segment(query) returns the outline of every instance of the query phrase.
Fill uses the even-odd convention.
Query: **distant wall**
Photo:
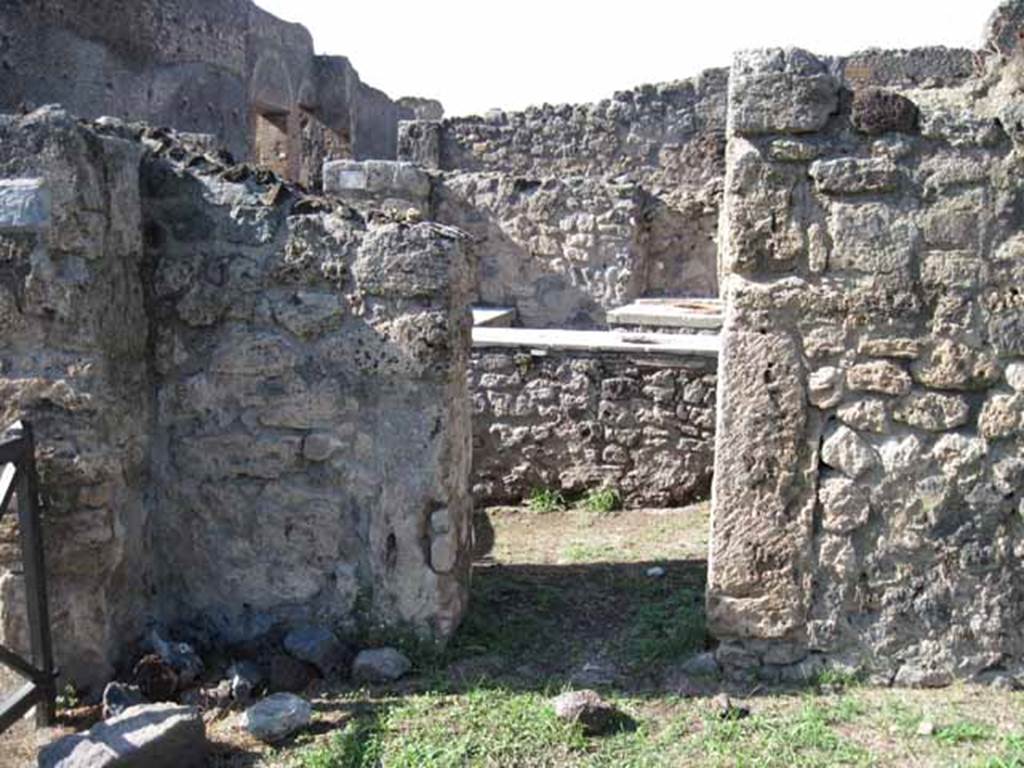
[[[554,349],[543,352],[477,347],[470,368],[470,389],[473,399],[473,494],[478,505],[521,502],[538,489],[558,489],[570,495],[605,487],[616,488],[626,506],[680,506],[709,498],[714,440],[715,357],[691,356],[640,358],[621,352],[585,352]]]
[[[394,157],[398,119],[416,116],[414,110],[401,108],[384,94],[363,84],[347,59],[315,58],[311,35],[300,25],[287,23],[257,8],[250,0],[170,0],[162,3],[154,0],[25,0],[0,7],[0,112],[58,102],[83,118],[107,115],[214,135],[240,158],[260,158],[291,179],[314,184],[320,164],[329,157]],[[281,122],[288,132],[282,152],[260,152],[256,145],[260,114]],[[322,76],[325,66],[340,83],[325,83]]]
[[[498,173],[447,174],[435,188],[435,217],[474,236],[477,274],[477,300],[487,305],[515,307],[519,322],[526,327],[593,327],[602,325],[606,311],[626,303],[641,292],[647,260],[641,226],[646,199],[635,184],[610,182],[578,176],[533,181]]]

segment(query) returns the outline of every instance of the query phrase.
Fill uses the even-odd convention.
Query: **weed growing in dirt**
[[[534,513],[541,514],[565,510],[567,506],[566,500],[559,490],[545,488],[536,488],[531,494],[527,505],[529,510]]]
[[[582,508],[589,512],[599,514],[606,514],[617,510],[621,508],[621,495],[617,489],[610,487],[605,487],[590,490],[581,501]]]

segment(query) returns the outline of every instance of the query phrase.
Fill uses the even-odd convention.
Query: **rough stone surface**
[[[403,654],[392,648],[362,650],[355,658],[352,669],[352,679],[358,682],[379,683],[392,682],[402,677],[411,670],[412,664]]]
[[[130,707],[117,716],[100,723],[84,733],[65,737],[43,748],[38,757],[39,768],[103,768],[107,766],[121,768],[201,768],[207,764],[207,747],[204,724],[198,709],[171,704],[154,704]]]
[[[304,691],[317,676],[317,669],[312,665],[284,654],[277,654],[271,657],[269,665],[268,687],[270,691],[275,693],[280,692],[296,693]]]
[[[105,115],[166,125],[188,132],[212,135],[238,157],[259,160],[297,181],[318,183],[322,161],[328,158],[396,158],[398,121],[415,118],[423,110],[420,104],[397,102],[364,83],[346,58],[315,56],[311,34],[303,27],[280,20],[246,0],[205,0],[201,4],[182,0],[116,0],[101,3],[61,0],[52,3],[0,6],[0,38],[6,41],[3,51],[5,77],[0,85],[0,111],[12,112],[58,102],[82,117],[96,118]]]
[[[328,675],[338,670],[347,669],[351,661],[351,654],[347,647],[340,641],[333,631],[325,627],[306,626],[294,629],[287,634],[284,639],[285,650],[297,659],[310,663],[317,667],[322,674]]]
[[[710,489],[714,436],[715,360],[697,357],[638,359],[626,354],[549,351],[542,355],[531,355],[528,349],[517,350],[477,348],[470,366],[470,390],[473,400],[473,493],[476,504],[518,503],[538,488],[558,488],[571,495],[610,485],[616,488],[626,506],[675,506],[706,499]]]
[[[101,687],[113,676],[113,650],[143,631],[144,531],[149,516],[143,498],[152,417],[151,382],[145,366],[147,315],[138,276],[143,246],[139,183],[140,145],[92,134],[63,112],[51,108],[21,118],[0,116],[0,175],[12,180],[5,188],[19,188],[17,212],[0,215],[0,275],[0,424],[7,425],[22,417],[33,423],[39,448],[37,460],[47,504],[45,520],[51,620],[59,666],[68,678]],[[24,610],[20,560],[8,515],[0,524],[0,643],[23,651],[28,646],[28,630]]]
[[[823,441],[821,452],[821,459],[822,463],[841,471],[853,478],[859,478],[877,465],[877,455],[870,445],[853,430],[844,426],[837,429]]]
[[[475,243],[478,300],[486,305],[515,307],[518,319],[525,327],[594,327],[604,323],[606,311],[625,304],[645,292],[648,256],[641,231],[645,205],[643,195],[635,184],[578,177],[529,180],[498,173],[464,173],[447,176],[439,190],[438,219],[473,234]]]
[[[241,717],[239,725],[260,741],[271,742],[278,741],[308,726],[312,719],[312,707],[304,698],[288,693],[276,693],[249,707]]]
[[[103,683],[150,623],[171,628],[175,639],[234,644],[264,635],[275,626],[397,624],[439,637],[453,632],[464,610],[469,562],[470,403],[467,388],[470,273],[461,233],[432,223],[406,223],[368,207],[361,212],[335,201],[308,197],[267,171],[225,166],[170,132],[106,123],[89,127],[52,108],[20,117],[0,117],[0,169],[46,198],[45,204],[18,202],[19,218],[0,230],[0,293],[0,423],[28,417],[36,428],[42,484],[47,500],[47,560],[58,664],[69,680],[83,687]],[[27,640],[17,563],[7,520],[0,546],[0,642],[24,650]],[[189,685],[197,672],[160,662],[148,679],[164,696]],[[445,531],[431,529],[431,516],[443,508],[449,519]]]
[[[430,213],[431,180],[425,171],[412,163],[381,160],[354,161],[348,160],[326,162],[323,167],[323,187],[325,192],[348,201],[371,201],[376,205],[406,210],[411,208],[423,215]]]
[[[917,127],[918,113],[916,105],[909,99],[898,93],[876,88],[867,88],[856,92],[853,99],[851,120],[856,129],[867,134],[880,134],[888,132],[913,133]]]
[[[721,641],[715,654],[728,675],[759,666],[765,675],[788,680],[823,662],[838,661],[899,685],[932,686],[994,674],[1018,675],[1024,660],[1024,571],[1020,566],[1024,537],[1020,507],[1022,416],[1019,282],[1024,254],[1019,235],[1021,168],[1013,137],[998,128],[1013,101],[1010,72],[990,60],[971,74],[959,52],[872,52],[820,65],[807,56],[770,51],[739,56],[734,64],[722,232],[724,288],[728,303],[721,361],[708,610],[710,631]],[[852,104],[829,95],[841,87],[856,94]]]
[[[851,389],[857,391],[873,392],[891,395],[900,395],[909,393],[912,383],[909,374],[896,364],[886,361],[874,361],[853,366],[847,373],[847,381]]]
[[[566,722],[580,725],[586,735],[599,735],[608,731],[621,719],[620,713],[610,704],[606,702],[593,690],[570,691],[562,694],[551,701],[556,717]]]
[[[923,392],[910,394],[894,410],[893,417],[896,421],[935,432],[941,432],[961,426],[968,422],[970,408],[968,403],[962,396],[946,395],[935,392]]]
[[[404,125],[399,156],[440,170],[436,218],[473,233],[479,266],[478,295],[481,301],[516,308],[524,325],[536,327],[594,326],[604,322],[604,311],[640,296],[715,296],[718,290],[715,238],[724,169],[723,144],[727,83],[724,70],[710,70],[693,79],[639,88],[593,104],[533,107],[522,111]]]
[[[755,135],[777,133],[808,133],[822,129],[838,106],[838,84],[824,63],[805,51],[797,49],[768,49],[747,51],[737,54],[730,78],[729,111],[730,130],[741,135]]]
[[[158,535],[164,556],[158,577],[166,586],[161,595],[172,615],[204,625],[217,637],[242,641],[281,622],[295,626],[310,623],[354,628],[356,621],[404,622],[441,636],[453,631],[464,608],[467,559],[458,557],[468,539],[469,398],[466,390],[468,273],[460,233],[433,225],[369,217],[343,206],[296,215],[295,201],[266,205],[250,187],[192,175],[167,161],[148,167],[145,221],[155,240],[148,253],[153,267],[153,314],[160,430],[155,451],[168,459],[155,467]],[[441,564],[432,562],[424,537],[446,540],[457,555]],[[444,534],[428,533],[430,513],[448,508],[453,523]]]

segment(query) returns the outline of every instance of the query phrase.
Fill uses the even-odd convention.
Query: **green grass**
[[[761,768],[827,766],[871,766],[870,752],[841,735],[836,729],[854,710],[841,702],[828,703],[807,699],[792,712],[757,715],[741,720],[721,720],[709,714],[695,702],[667,697],[659,703],[658,718],[652,717],[651,705],[639,699],[614,699],[615,706],[635,719],[637,724],[599,738],[585,738],[578,727],[556,720],[549,699],[556,691],[518,691],[498,688],[472,690],[457,696],[429,693],[393,701],[379,716],[366,715],[354,720],[322,743],[301,749],[290,764],[299,768],[419,768],[453,768],[465,766],[555,766],[655,768],[674,766],[755,766]]]
[[[72,684],[67,684],[56,697],[56,706],[58,710],[65,710],[77,708],[81,706],[81,699],[77,690]]]
[[[583,498],[580,502],[580,506],[587,511],[596,514],[606,514],[620,509],[622,501],[620,493],[617,489],[609,487],[590,490]]]
[[[1003,738],[999,754],[984,758],[976,764],[982,768],[1024,768],[1024,735],[1009,735]]]
[[[829,667],[821,671],[816,678],[816,683],[820,686],[828,686],[834,688],[843,689],[855,687],[861,682],[861,674],[856,670],[846,669],[838,667]]]
[[[324,744],[300,750],[293,764],[299,768],[369,768],[380,765],[390,768],[436,768],[462,766],[555,766],[586,745],[580,729],[562,723],[555,717],[547,696],[540,693],[520,693],[496,689],[471,691],[459,697],[426,694],[407,697],[378,718],[368,718],[351,723]]]
[[[834,726],[848,721],[852,713],[848,708],[808,698],[793,715],[782,718],[755,714],[750,718],[739,720],[705,719],[703,735],[695,746],[709,757],[707,765],[754,766],[761,768],[787,768],[827,766],[865,766],[873,764],[870,753],[864,748],[839,734]]]
[[[967,721],[960,721],[940,728],[934,733],[934,738],[937,742],[946,746],[953,746],[973,742],[985,741],[993,737],[993,729],[989,726]]]
[[[292,764],[302,768],[368,768],[379,765],[384,745],[384,738],[379,719],[375,716],[364,716],[353,719],[340,730],[331,735],[325,743],[300,750]]]
[[[469,614],[445,648],[410,637],[394,639],[414,660],[414,674],[394,685],[355,690],[343,683],[316,700],[315,728],[291,743],[268,749],[266,764],[247,751],[240,762],[214,763],[215,768],[261,765],[289,768],[534,768],[813,768],[832,766],[899,768],[909,765],[942,768],[1024,768],[1024,694],[960,685],[937,691],[899,690],[873,686],[854,671],[830,667],[800,689],[763,683],[736,684],[714,678],[680,684],[680,664],[706,647],[703,567],[680,558],[663,560],[656,546],[665,536],[655,536],[626,563],[607,553],[631,538],[618,532],[613,542],[592,532],[618,522],[621,516],[564,513],[575,526],[550,526],[558,517],[511,516],[502,522],[545,531],[551,544],[516,560],[490,562],[473,573]],[[595,687],[629,717],[628,726],[602,737],[584,737],[578,728],[556,720],[550,699],[569,687]],[[751,714],[723,721],[709,699],[722,689]],[[661,579],[646,576],[647,566],[662,561],[667,571]],[[597,669],[596,682],[579,683],[577,673]],[[929,736],[920,727],[925,720],[936,725]]]
[[[527,502],[528,509],[533,513],[542,514],[565,510],[567,506],[566,500],[560,491],[546,488],[538,488],[533,490]]]
[[[648,666],[655,663],[667,663],[677,660],[685,659],[704,648],[706,632],[703,593],[687,589],[665,589],[657,582],[641,583],[637,591],[637,601],[631,617],[622,655],[630,660],[636,666]]]

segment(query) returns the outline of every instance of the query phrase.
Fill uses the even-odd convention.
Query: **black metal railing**
[[[0,520],[15,498],[16,502],[28,624],[32,659],[27,660],[0,644],[0,663],[8,667],[25,680],[25,684],[0,701],[0,734],[7,729],[35,705],[37,724],[44,726],[52,724],[55,714],[56,682],[46,588],[43,545],[33,433],[30,424],[17,422],[0,436]]]

